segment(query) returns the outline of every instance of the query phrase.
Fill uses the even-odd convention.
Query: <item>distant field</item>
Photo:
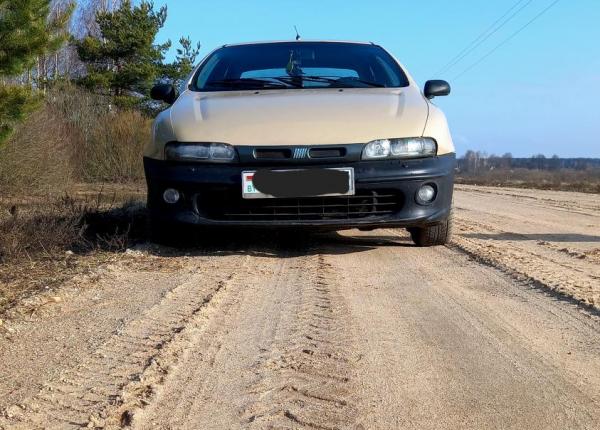
[[[513,169],[495,169],[476,172],[458,172],[456,178],[456,182],[460,184],[492,186],[545,189],[546,190],[573,191],[589,193],[600,193],[600,169],[591,169],[581,170],[569,169],[547,170],[537,170],[522,168],[517,168]]]

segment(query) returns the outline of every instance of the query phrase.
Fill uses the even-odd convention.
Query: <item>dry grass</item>
[[[119,113],[107,113],[98,119],[103,126],[94,128],[89,134],[87,147],[81,149],[79,163],[79,176],[82,180],[94,182],[99,181],[126,182],[143,178],[143,168],[142,157],[143,147],[150,138],[150,121],[137,111],[126,111]]]
[[[137,181],[143,178],[142,153],[143,147],[150,138],[151,120],[138,111],[119,111],[110,105],[108,100],[91,94],[74,87],[66,86],[54,90],[49,94],[43,107],[20,126],[14,135],[0,151],[0,194],[23,192],[25,194],[60,194],[71,191],[71,185],[76,182],[108,182],[119,183]]]
[[[564,191],[572,191],[590,193],[600,193],[600,169],[576,170],[570,169],[548,170],[513,169],[495,169],[473,173],[461,173],[457,175],[456,182],[461,184],[527,188]]]
[[[27,200],[0,198],[0,311],[25,294],[50,287],[88,268],[99,259],[103,260],[111,253],[124,251],[135,242],[146,238],[146,218],[145,207],[138,191],[128,196],[125,191],[121,195],[98,192],[92,197],[89,189],[87,193],[78,193],[73,196],[31,198]]]
[[[136,111],[117,111],[107,100],[72,86],[66,86],[50,91],[43,107],[28,118],[0,150],[0,309],[4,308],[24,294],[58,283],[90,265],[91,261],[107,253],[124,250],[134,241],[145,238],[145,194],[138,185],[143,177],[142,149],[150,137],[150,119]],[[91,186],[80,183],[94,183],[109,182],[108,186]]]
[[[29,259],[40,255],[49,256],[57,252],[69,250],[79,253],[92,251],[96,249],[119,250],[125,249],[132,239],[140,236],[141,218],[145,217],[143,203],[138,201],[117,202],[113,199],[109,201],[100,195],[94,200],[77,200],[67,195],[52,201],[46,201],[26,206],[11,205],[8,209],[8,213],[0,218],[0,262],[4,263],[25,257]]]
[[[151,120],[138,111],[128,110],[120,110],[110,104],[110,101],[76,88],[66,87],[65,91],[55,91],[49,98],[48,109],[60,112],[65,121],[70,125],[72,142],[70,162],[77,180],[89,182],[108,182],[119,183],[139,180],[143,178],[142,154],[144,145],[150,140]]]
[[[74,145],[73,136],[69,126],[59,112],[46,106],[43,109],[33,114],[27,121],[24,126],[19,127],[7,144],[0,148],[0,195],[23,192],[28,195],[53,193],[57,191],[62,192],[70,186],[74,179],[74,167],[71,162],[71,150]]]

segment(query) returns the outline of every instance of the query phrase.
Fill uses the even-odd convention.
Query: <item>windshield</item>
[[[253,44],[224,47],[213,52],[196,73],[192,83],[192,89],[198,91],[222,91],[272,89],[316,88],[346,88],[403,87],[408,86],[408,79],[394,59],[380,46],[365,44],[316,42],[283,42],[281,43]]]

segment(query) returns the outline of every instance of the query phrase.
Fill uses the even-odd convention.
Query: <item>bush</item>
[[[78,176],[83,180],[89,182],[124,182],[138,180],[143,178],[142,154],[145,143],[150,138],[149,131],[150,127],[149,120],[140,113],[135,111],[126,111],[122,112],[110,112],[99,117],[99,125],[88,132],[85,146],[79,148],[77,166]]]
[[[150,138],[151,120],[139,111],[130,109],[121,109],[112,105],[110,99],[91,94],[83,90],[67,86],[67,91],[57,92],[52,99],[54,108],[60,110],[62,114],[74,128],[74,132],[78,135],[77,143],[73,148],[73,163],[77,179],[88,182],[125,182],[139,180],[143,177],[142,155],[144,146]]]
[[[24,294],[58,283],[77,272],[79,261],[106,253],[90,253],[96,250],[122,251],[134,241],[145,239],[146,220],[143,187],[126,185],[143,178],[142,153],[143,147],[150,137],[150,119],[138,111],[113,107],[108,99],[90,93],[65,83],[50,90],[42,107],[17,128],[10,138],[0,149],[0,312]],[[101,187],[91,184],[99,181],[112,183]],[[98,192],[98,188],[107,188],[113,191],[107,193]]]
[[[42,109],[34,114],[20,126],[13,136],[0,150],[0,193],[65,193],[74,182],[129,182],[143,179],[142,156],[143,147],[150,137],[151,120],[142,113],[132,110],[122,110],[110,105],[109,99],[93,95],[81,89],[65,84],[51,90]]]
[[[73,147],[77,142],[73,135],[71,128],[63,116],[53,106],[44,106],[44,108],[32,114],[27,121],[18,128],[6,144],[0,148],[0,193],[4,195],[8,193],[23,193],[27,195],[45,193],[62,192],[69,187],[74,179],[74,167],[70,160]]]

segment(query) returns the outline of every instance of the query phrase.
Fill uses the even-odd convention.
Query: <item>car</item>
[[[430,99],[450,94],[450,84],[441,80],[427,81],[422,92],[405,68],[387,51],[375,43],[297,40],[224,45],[208,54],[179,88],[170,84],[159,84],[152,89],[152,98],[170,105],[155,118],[151,141],[144,150],[144,166],[148,189],[148,206],[154,232],[159,237],[167,237],[192,225],[205,227],[278,228],[337,230],[347,229],[406,228],[418,246],[444,245],[451,237],[455,150],[445,115]]]

